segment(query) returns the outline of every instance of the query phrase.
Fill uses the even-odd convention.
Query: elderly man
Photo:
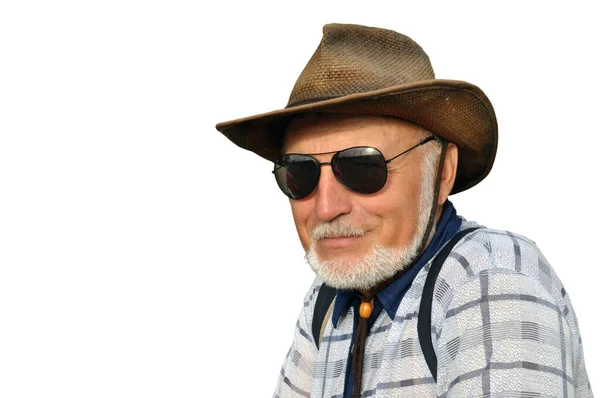
[[[274,176],[283,193],[289,197],[295,225],[308,262],[317,276],[305,299],[292,344],[281,371],[275,397],[476,397],[591,397],[576,317],[565,290],[539,249],[529,239],[509,232],[489,229],[459,217],[447,196],[469,189],[485,178],[493,165],[497,144],[497,125],[492,105],[480,88],[465,82],[435,79],[427,54],[412,39],[392,31],[354,25],[325,25],[323,39],[297,81],[286,109],[218,124],[216,128],[236,144],[274,162]]]

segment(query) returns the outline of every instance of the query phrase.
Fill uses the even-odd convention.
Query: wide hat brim
[[[458,148],[458,163],[456,180],[451,194],[459,193],[476,185],[488,175],[493,165],[497,149],[498,129],[495,113],[490,101],[480,88],[467,82],[452,80],[433,79],[404,84],[373,91],[358,93],[304,104],[217,124],[216,128],[238,146],[249,150],[270,161],[274,161],[281,156],[281,146],[286,127],[294,116],[310,113],[344,113],[356,115],[376,115],[397,117],[421,126],[447,141],[454,143]]]

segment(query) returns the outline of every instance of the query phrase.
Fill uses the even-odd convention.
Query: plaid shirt
[[[481,228],[459,241],[446,260],[435,285],[431,324],[432,340],[438,360],[438,381],[434,381],[422,353],[418,338],[417,323],[421,295],[431,261],[418,273],[392,319],[382,310],[366,340],[361,397],[593,397],[586,371],[577,320],[566,291],[542,254],[531,240],[509,232]],[[294,340],[282,367],[274,397],[342,397],[353,329],[354,309],[350,309],[340,317],[336,328],[329,320],[322,339],[321,348],[317,349],[310,331],[316,298],[322,281],[316,278],[307,295],[296,328]],[[477,226],[471,222],[463,222],[460,230]]]

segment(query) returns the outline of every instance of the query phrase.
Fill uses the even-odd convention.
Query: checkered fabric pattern
[[[434,381],[421,351],[416,328],[421,296],[431,261],[420,271],[400,304],[396,316],[392,320],[384,310],[374,324],[367,339],[361,397],[388,397],[593,397],[586,370],[577,320],[568,296],[557,276],[535,244],[527,238],[508,232],[482,228],[467,235],[456,245],[446,260],[435,285],[432,309],[432,339],[438,360],[438,381]],[[337,329],[328,321],[319,351],[310,332],[316,298],[322,281],[317,277],[307,295],[296,328],[294,340],[281,370],[274,397],[343,397],[347,363],[353,329],[354,308],[340,318]],[[478,225],[471,222],[463,222],[461,230]]]

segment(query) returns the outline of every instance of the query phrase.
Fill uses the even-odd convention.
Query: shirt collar
[[[391,319],[394,318],[401,301],[404,295],[412,283],[417,274],[423,267],[460,228],[462,220],[457,214],[453,204],[447,200],[444,205],[442,213],[436,227],[436,231],[429,245],[423,253],[410,268],[400,275],[397,279],[384,289],[376,294],[379,302],[381,303]],[[350,307],[356,302],[360,300],[356,291],[350,290],[343,290],[337,289],[332,317],[333,327],[337,327],[338,321],[341,315],[347,312]]]

